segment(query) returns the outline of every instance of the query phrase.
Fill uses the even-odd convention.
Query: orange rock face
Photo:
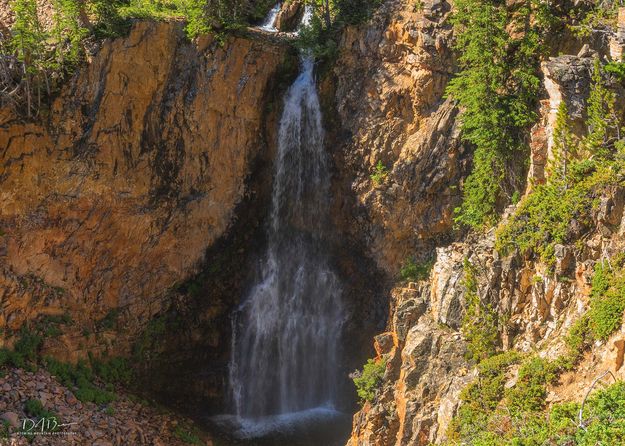
[[[285,54],[283,46],[231,36],[223,45],[206,37],[195,43],[186,42],[180,23],[137,23],[128,37],[105,43],[92,62],[75,76],[54,103],[47,123],[22,123],[9,109],[0,111],[0,327],[16,328],[39,314],[69,312],[76,322],[100,318],[113,308],[129,308],[137,320],[145,320],[160,309],[166,291],[192,273],[208,247],[226,232],[234,216],[234,209],[246,192],[246,180],[252,162],[264,148],[265,108],[268,87]]]
[[[336,65],[335,101],[343,132],[351,137],[340,152],[339,169],[344,169],[345,195],[355,197],[357,211],[352,220],[345,223],[356,234],[365,234],[369,253],[384,270],[395,274],[407,258],[423,255],[450,232],[454,207],[459,204],[461,180],[466,175],[468,151],[461,142],[457,117],[458,111],[451,100],[444,100],[444,92],[453,68],[451,45],[450,3],[424,1],[422,10],[416,9],[413,1],[387,2],[378,9],[371,21],[359,27],[348,27],[341,39],[339,60]],[[383,166],[385,176],[375,179],[376,166]]]

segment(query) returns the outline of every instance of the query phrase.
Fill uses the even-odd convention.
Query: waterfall
[[[270,220],[267,229],[268,245],[260,266],[260,277],[233,317],[233,334],[230,379],[232,397],[238,418],[245,419],[296,412],[333,404],[337,385],[337,349],[340,341],[344,314],[341,298],[341,284],[330,266],[326,240],[329,230],[330,171],[328,157],[324,149],[321,112],[313,74],[314,61],[311,55],[302,53],[300,74],[286,93],[283,112],[279,125],[277,157],[275,163]],[[302,21],[309,20],[309,10]]]
[[[265,31],[270,32],[276,32],[278,31],[275,26],[275,22],[281,8],[281,3],[277,3],[270,11],[262,24],[259,28]]]

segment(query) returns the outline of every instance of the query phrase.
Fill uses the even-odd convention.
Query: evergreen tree
[[[598,57],[594,63],[591,89],[587,104],[587,121],[588,131],[587,135],[583,140],[583,147],[587,150],[590,155],[602,158],[608,157],[615,143],[620,137],[620,133],[619,120],[615,108],[616,98],[614,92],[607,88],[603,79],[601,65]]]
[[[568,108],[564,100],[562,100],[557,111],[553,134],[552,156],[547,167],[547,174],[549,181],[560,184],[565,188],[567,187],[568,171],[570,163],[574,154],[575,147],[569,121]]]
[[[497,218],[497,205],[505,199],[506,176],[505,171],[514,152],[523,145],[525,131],[535,118],[533,107],[540,82],[537,74],[538,56],[542,48],[541,33],[550,15],[540,1],[526,0],[512,12],[504,2],[497,0],[456,0],[453,22],[456,30],[456,48],[460,53],[458,60],[460,71],[448,86],[447,92],[458,102],[462,109],[461,119],[463,138],[475,146],[473,169],[464,186],[463,205],[456,210],[456,222],[476,228],[482,228],[494,224]]]

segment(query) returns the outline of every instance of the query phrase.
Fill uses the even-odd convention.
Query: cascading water
[[[259,28],[265,31],[270,32],[277,32],[275,25],[276,20],[281,8],[281,4],[279,3],[272,8],[262,24]]]
[[[239,419],[255,419],[304,411],[322,406],[332,406],[336,395],[337,375],[337,350],[340,340],[344,316],[339,279],[331,269],[325,241],[329,231],[329,165],[323,142],[324,138],[319,101],[313,74],[314,61],[311,55],[303,53],[301,57],[301,72],[286,94],[283,113],[280,121],[267,249],[261,266],[260,278],[233,317],[233,340],[230,379],[233,402]],[[310,18],[310,10],[302,20],[305,24]]]

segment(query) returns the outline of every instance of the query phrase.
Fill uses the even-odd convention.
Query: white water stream
[[[320,106],[313,73],[314,61],[311,55],[302,53],[300,74],[286,93],[283,112],[279,126],[277,158],[275,162],[270,221],[267,232],[268,245],[260,266],[259,279],[233,317],[233,334],[230,376],[231,392],[241,437],[286,425],[295,419],[333,416],[338,380],[337,362],[343,322],[345,318],[341,295],[341,285],[330,265],[325,239],[329,232],[330,176],[328,156],[325,150]],[[309,23],[311,12],[308,8],[301,23]],[[273,9],[266,23],[272,20]]]

